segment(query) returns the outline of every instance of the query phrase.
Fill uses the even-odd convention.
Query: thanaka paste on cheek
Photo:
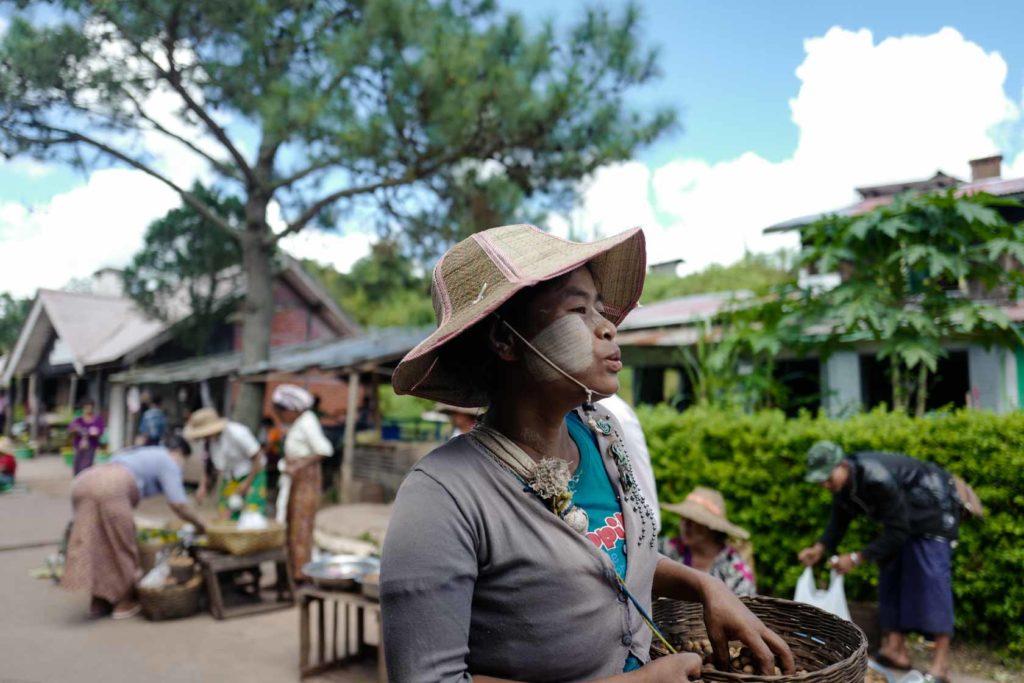
[[[534,347],[569,375],[573,375],[589,368],[593,362],[595,337],[580,315],[570,314],[558,319],[539,332],[531,342]],[[553,381],[561,378],[560,374],[540,357],[528,351],[525,357],[526,366],[531,375],[541,381]]]

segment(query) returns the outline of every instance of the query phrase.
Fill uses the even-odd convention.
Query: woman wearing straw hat
[[[448,418],[452,428],[448,438],[454,438],[462,434],[470,432],[475,427],[482,412],[479,408],[468,408],[440,403],[436,403],[434,407],[434,411],[443,415]]]
[[[284,442],[284,462],[277,505],[277,517],[279,521],[287,521],[287,543],[294,576],[302,578],[302,569],[312,556],[315,517],[320,503],[322,488],[320,464],[323,458],[332,456],[334,446],[324,434],[318,417],[313,409],[315,399],[311,393],[296,385],[284,384],[276,387],[272,394],[272,404],[279,422],[288,427]]]
[[[183,436],[191,442],[202,445],[216,472],[217,510],[222,517],[238,520],[243,510],[263,513],[266,505],[266,476],[262,466],[262,447],[251,431],[244,425],[222,418],[213,408],[202,408],[191,414],[183,430]],[[203,467],[200,483],[195,499],[201,506],[209,490],[206,468]]]
[[[663,551],[665,555],[686,565],[707,573],[723,582],[735,595],[752,596],[756,594],[756,585],[753,571],[739,551],[728,543],[730,538],[749,540],[749,532],[727,520],[724,497],[716,490],[705,487],[696,487],[681,504],[662,504],[662,509],[680,517],[680,536],[670,539],[664,544]]]
[[[639,229],[586,245],[554,238],[529,225],[489,229],[457,244],[442,257],[434,271],[432,293],[439,328],[404,358],[393,375],[395,391],[464,407],[490,406],[481,424],[474,431],[451,440],[418,462],[400,488],[386,536],[381,571],[381,601],[389,681],[578,681],[623,677],[633,681],[676,681],[699,675],[700,658],[691,654],[670,655],[646,666],[653,630],[648,617],[653,595],[701,601],[719,666],[727,664],[729,639],[743,640],[756,654],[760,671],[772,672],[776,653],[784,670],[793,671],[793,658],[783,640],[769,630],[717,580],[658,555],[652,512],[637,484],[617,421],[593,402],[616,391],[621,364],[614,328],[638,301],[645,272],[645,241]]]

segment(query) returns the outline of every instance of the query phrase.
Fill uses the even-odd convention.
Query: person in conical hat
[[[183,430],[183,436],[210,460],[216,473],[216,480],[213,487],[208,484],[205,466],[196,495],[197,502],[201,505],[211,488],[217,492],[217,510],[221,517],[237,521],[244,510],[264,514],[267,499],[266,476],[262,459],[263,448],[247,426],[221,417],[214,408],[201,408],[192,413]]]
[[[719,491],[706,487],[697,487],[680,503],[661,505],[662,509],[680,517],[679,535],[667,540],[663,547],[665,555],[686,565],[707,573],[723,582],[736,595],[751,596],[756,594],[756,583],[753,570],[748,561],[737,548],[730,544],[731,539],[746,541],[750,538],[749,531],[728,521],[724,497]]]
[[[658,555],[653,512],[638,484],[616,420],[594,402],[617,391],[622,364],[615,329],[639,300],[645,275],[645,243],[639,228],[592,243],[569,242],[527,225],[511,225],[479,232],[451,248],[434,268],[432,294],[439,328],[404,358],[391,377],[395,391],[458,406],[488,408],[480,424],[421,459],[406,477],[397,496],[383,547],[380,589],[388,679],[395,682],[445,680],[587,681],[619,676],[628,681],[678,681],[699,676],[701,659],[690,652],[648,661],[653,631],[645,622],[655,596],[701,601],[720,665],[728,663],[728,640],[743,640],[756,655],[760,671],[771,674],[777,654],[784,669],[793,672],[793,656],[781,638],[769,630],[720,581]]]

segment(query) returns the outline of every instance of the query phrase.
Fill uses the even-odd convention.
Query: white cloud
[[[163,185],[139,172],[121,169],[95,171],[84,185],[53,197],[49,202],[29,207],[13,202],[0,202],[0,242],[3,246],[3,266],[0,270],[0,291],[8,291],[19,296],[31,296],[38,287],[60,288],[73,278],[89,276],[101,266],[122,266],[141,246],[145,227],[151,220],[179,204],[177,195]]]
[[[341,234],[334,232],[320,232],[309,228],[296,234],[288,236],[281,241],[281,246],[294,257],[302,259],[309,259],[332,266],[338,271],[348,272],[356,261],[369,254],[371,245],[376,239],[368,233],[352,232]]]
[[[650,171],[642,163],[634,161],[599,169],[587,183],[583,191],[585,199],[584,205],[567,216],[553,215],[549,218],[547,227],[554,233],[564,237],[572,235],[580,239],[592,239],[613,234],[632,227],[654,225],[656,218],[651,204]]]
[[[905,36],[874,42],[870,30],[850,31],[835,27],[822,36],[805,41],[806,56],[795,72],[801,81],[800,91],[790,102],[793,120],[799,129],[799,143],[790,158],[772,163],[752,151],[730,160],[712,164],[684,157],[651,171],[634,162],[599,171],[573,221],[578,224],[599,226],[606,233],[625,229],[639,222],[647,229],[651,262],[684,257],[688,271],[739,258],[745,249],[762,251],[795,244],[795,236],[764,236],[763,228],[790,218],[842,207],[855,200],[853,187],[929,176],[940,169],[963,178],[969,177],[968,160],[997,152],[996,137],[1020,124],[1020,108],[1005,94],[1006,63],[997,52],[988,53],[950,27],[928,36]],[[1007,177],[1024,175],[1023,152],[1005,166]],[[653,219],[655,206],[663,221]]]

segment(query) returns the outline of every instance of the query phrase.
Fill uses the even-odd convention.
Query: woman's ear
[[[503,320],[492,316],[488,330],[488,342],[493,353],[502,360],[508,362],[517,361],[519,357],[514,337]]]

